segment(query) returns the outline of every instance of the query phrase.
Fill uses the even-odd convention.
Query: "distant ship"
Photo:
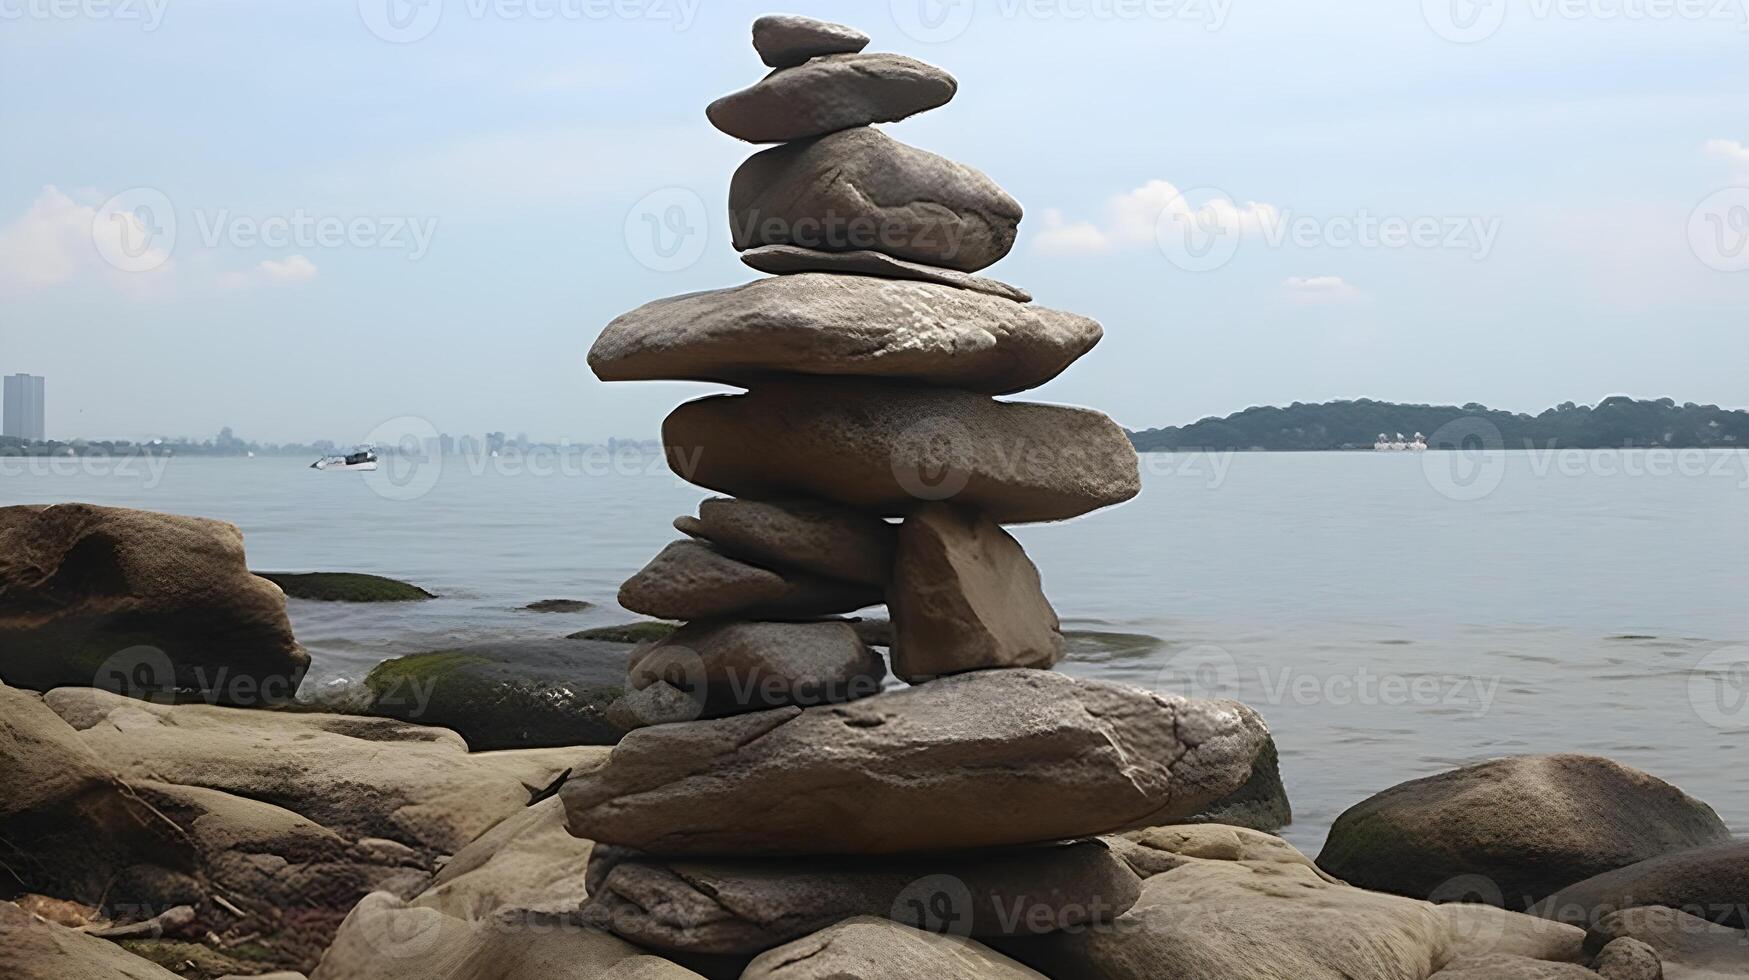
[[[378,458],[373,448],[366,447],[350,454],[324,457],[311,464],[311,468],[319,470],[350,471],[375,471],[378,467]]]
[[[1384,433],[1380,433],[1373,450],[1382,452],[1425,451],[1428,447],[1423,434],[1416,432],[1411,440],[1406,440],[1402,433],[1396,433],[1394,440]]]

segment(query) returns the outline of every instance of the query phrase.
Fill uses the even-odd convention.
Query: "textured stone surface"
[[[707,108],[707,117],[721,132],[752,143],[776,143],[805,139],[853,127],[899,120],[948,103],[957,91],[957,83],[950,74],[919,61],[894,54],[856,53],[821,56],[791,68],[779,69],[752,86],[714,101]]]
[[[1057,845],[929,856],[867,859],[662,860],[608,848],[592,862],[590,898],[584,918],[646,948],[704,954],[756,954],[858,915],[892,918],[914,928],[980,937],[1040,933],[1105,924],[1128,909],[1140,892],[1140,880],[1098,840]]]
[[[1350,808],[1334,823],[1317,863],[1328,872],[1357,886],[1425,898],[1450,880],[1465,874],[1491,878],[1507,908],[1521,910],[1569,884],[1651,857],[1730,838],[1729,832],[1710,807],[1656,778],[1599,757],[1558,755],[1514,757],[1487,762],[1400,784]]]
[[[730,191],[731,232],[738,251],[762,245],[792,245],[828,251],[869,250],[972,274],[1000,260],[1013,246],[1023,212],[1021,206],[985,174],[969,166],[901,142],[874,128],[861,127],[763,150],[743,163],[732,179]]]
[[[1558,891],[1535,909],[1536,913],[1563,921],[1587,924],[1614,910],[1643,906],[1665,906],[1736,928],[1749,928],[1749,839],[1737,841],[1658,856],[1580,881]]]
[[[1242,785],[1267,730],[1253,711],[1235,702],[1188,700],[1041,671],[1009,670],[968,673],[842,705],[780,709],[708,722],[641,729],[620,742],[607,766],[575,777],[562,789],[573,834],[664,855],[882,854],[1019,844],[1076,837],[1159,823],[1187,815]]]
[[[896,676],[912,682],[970,670],[1010,667],[1051,668],[1063,658],[1063,644],[1058,618],[1042,591],[1037,570],[1014,537],[978,511],[937,502],[919,507],[901,525],[893,583],[887,596],[894,632],[893,669]]]
[[[639,691],[657,683],[688,694],[693,717],[713,718],[789,705],[806,706],[849,701],[879,693],[886,673],[885,661],[866,646],[847,623],[703,622],[689,624],[662,641],[637,649],[630,662],[630,686]]]
[[[507,909],[538,916],[561,916],[574,912],[585,891],[586,870],[593,847],[592,842],[572,836],[566,831],[563,806],[556,796],[512,813],[449,858],[426,888],[410,904],[432,909],[456,918],[488,920]]]
[[[742,975],[742,980],[883,980],[905,978],[933,980],[1047,980],[1043,976],[971,940],[912,929],[887,920],[865,917],[850,919],[766,953],[755,959]]]
[[[1206,809],[1186,820],[1187,823],[1211,823],[1238,826],[1273,833],[1290,824],[1293,818],[1292,809],[1280,773],[1278,750],[1272,738],[1267,741],[1253,761],[1251,778],[1236,792],[1213,803]]]
[[[281,589],[247,570],[241,531],[220,521],[82,504],[0,507],[0,679],[13,686],[43,691],[60,686],[96,686],[146,697],[178,690],[198,693],[222,703],[253,704],[291,699],[308,665],[309,655],[294,641]]]
[[[740,255],[743,262],[754,269],[776,275],[790,275],[810,272],[864,276],[928,282],[976,291],[1021,303],[1030,303],[1034,297],[1026,290],[994,279],[904,260],[879,252],[867,250],[832,252],[787,245],[768,245],[748,249]]]
[[[26,912],[13,902],[0,901],[0,975],[10,980],[178,980],[177,975],[130,954],[115,944],[45,920]]]
[[[1599,980],[1598,974],[1578,964],[1550,962],[1507,953],[1492,953],[1457,958],[1444,968],[1431,975],[1434,980]]]
[[[737,561],[695,541],[673,542],[620,587],[619,603],[628,610],[664,619],[689,620],[729,617],[758,618],[810,618],[854,611],[883,601],[878,588],[800,575],[785,575]]]
[[[752,29],[753,45],[765,64],[774,68],[791,67],[822,55],[860,52],[871,41],[867,35],[847,26],[797,15],[766,15],[755,20]]]
[[[710,381],[749,385],[777,373],[883,378],[918,381],[989,393],[1006,393],[1034,387],[1058,375],[1099,341],[1103,329],[1089,318],[954,287],[888,279],[809,273],[758,280],[738,287],[660,299],[614,319],[593,345],[588,361],[598,377],[607,381],[667,379]]]
[[[1643,942],[1655,950],[1662,963],[1666,980],[1742,980],[1749,977],[1749,933],[1717,924],[1674,909],[1652,906],[1620,910],[1604,915],[1594,924],[1586,938],[1586,950],[1598,952],[1620,938],[1630,938]]]
[[[678,530],[706,541],[723,553],[762,567],[789,569],[883,588],[890,579],[898,529],[880,518],[822,501],[761,501],[714,498],[701,502],[698,518],[681,518],[674,523]]]
[[[1644,942],[1630,938],[1618,938],[1605,945],[1591,964],[1592,968],[1606,980],[1663,980],[1662,964],[1656,951]]]
[[[819,497],[877,513],[900,516],[931,500],[948,500],[977,508],[1001,524],[1065,519],[1130,499],[1140,490],[1137,456],[1123,430],[1103,414],[1083,409],[997,401],[961,391],[909,387],[845,379],[766,382],[745,395],[708,397],[679,406],[663,424],[670,466],[691,483],[736,496],[758,498]]]

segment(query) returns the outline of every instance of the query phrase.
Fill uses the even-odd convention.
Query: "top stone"
[[[896,121],[947,104],[957,92],[957,81],[943,70],[908,57],[883,53],[851,53],[819,56],[794,67],[776,70],[750,87],[718,99],[707,107],[707,117],[718,130],[751,143],[776,143],[805,139],[859,126]]]
[[[817,56],[860,52],[869,44],[870,37],[847,26],[796,15],[768,15],[758,18],[753,25],[753,45],[765,64],[774,68],[793,67]]]

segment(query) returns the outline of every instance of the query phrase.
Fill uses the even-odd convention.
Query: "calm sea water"
[[[1561,751],[1599,753],[1659,775],[1712,804],[1739,835],[1749,833],[1749,783],[1740,776],[1749,741],[1749,710],[1727,669],[1749,655],[1749,453],[1642,452],[1464,458],[1399,454],[1162,455],[1145,457],[1144,493],[1134,502],[1068,523],[1018,528],[1067,627],[1136,636],[1077,640],[1065,671],[1168,690],[1236,696],[1259,708],[1275,732],[1297,820],[1286,836],[1315,852],[1333,818],[1350,804],[1397,782],[1494,755]],[[484,465],[454,457],[402,480],[308,470],[304,460],[265,459],[180,459],[161,465],[0,460],[0,503],[84,501],[222,518],[242,526],[255,569],[368,571],[410,580],[442,595],[433,603],[362,607],[292,602],[293,625],[315,659],[309,685],[344,683],[388,656],[482,640],[552,636],[632,618],[613,605],[617,585],[675,535],[668,523],[704,497],[654,462],[539,470],[511,460]],[[547,597],[590,600],[596,607],[581,614],[535,614],[520,607]]]

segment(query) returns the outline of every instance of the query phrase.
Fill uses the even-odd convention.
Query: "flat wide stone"
[[[894,580],[887,597],[895,636],[892,653],[895,675],[910,682],[977,669],[1013,667],[1051,668],[1063,658],[1064,648],[1058,618],[1042,590],[1038,571],[1018,542],[985,514],[949,504],[925,504],[906,518],[900,530]]]
[[[969,673],[840,705],[783,709],[683,725],[665,725],[633,731],[615,748],[608,765],[573,776],[562,791],[570,830],[579,837],[669,856],[856,854],[890,854],[1014,845],[1086,836],[1175,821],[1240,787],[1268,731],[1253,710],[1232,701],[1192,700],[1042,671],[1018,669]]]
[[[905,260],[879,252],[864,250],[831,252],[788,245],[767,245],[748,249],[740,255],[743,263],[754,269],[776,275],[790,275],[812,272],[875,277],[926,282],[972,290],[1021,303],[1032,303],[1033,296],[1024,289],[990,278]]]
[[[1000,402],[968,392],[843,379],[763,382],[745,395],[708,397],[681,405],[665,420],[663,434],[671,469],[691,483],[738,497],[781,499],[799,496],[823,498],[877,514],[904,515],[931,501],[949,501],[977,508],[1002,524],[1066,519],[1130,499],[1140,491],[1137,456],[1122,429],[1097,411],[1056,406]]]
[[[866,34],[844,25],[797,15],[768,15],[757,18],[752,27],[753,45],[765,64],[774,68],[793,67],[817,56],[861,52],[871,40]]]
[[[950,102],[957,90],[957,81],[943,70],[908,57],[879,53],[848,53],[817,57],[795,67],[778,69],[751,87],[715,100],[707,109],[707,117],[718,130],[751,143],[776,143],[805,139],[857,126],[896,121]]]
[[[697,519],[685,517],[675,520],[676,529],[704,540],[723,553],[761,566],[796,570],[826,577],[883,587],[890,581],[898,528],[875,516],[821,501],[762,501],[715,498],[701,502]]]
[[[715,622],[703,621],[687,625],[659,642],[638,648],[630,662],[630,687],[640,691],[659,684],[689,693],[700,710],[691,717],[718,717],[792,705],[806,706],[849,701],[879,693],[886,673],[885,661],[866,646],[847,622],[797,623]]]
[[[950,286],[881,278],[808,273],[759,280],[737,287],[659,299],[618,317],[607,326],[590,351],[588,364],[603,381],[690,380],[749,385],[774,374],[857,376],[908,380],[997,395],[1033,388],[1057,376],[1101,340],[1103,328],[1090,318]]]
[[[750,618],[813,618],[852,611],[882,602],[880,590],[854,584],[774,572],[732,559],[696,541],[674,541],[621,587],[618,600],[625,609],[660,618],[686,621],[734,616]]]
[[[905,259],[969,273],[979,271],[1004,257],[1014,245],[1023,208],[986,175],[971,167],[894,139],[877,129],[860,127],[764,150],[744,162],[733,177],[730,192],[731,231],[736,249],[785,244],[828,251],[872,250]]]

